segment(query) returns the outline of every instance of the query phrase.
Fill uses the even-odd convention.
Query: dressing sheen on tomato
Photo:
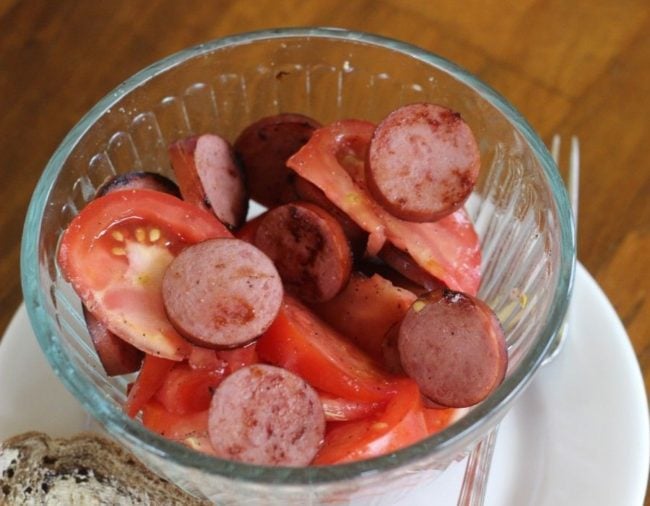
[[[380,456],[402,448],[421,440],[429,434],[427,423],[423,413],[419,388],[414,381],[404,378],[397,383],[397,391],[382,411],[357,421],[343,422],[329,430],[325,437],[324,443],[313,461],[313,465],[333,465]]]
[[[257,352],[261,360],[285,368],[299,375],[315,388],[343,398],[363,402],[381,402],[390,397],[395,391],[394,379],[382,370],[366,355],[345,338],[314,315],[311,311],[291,297],[285,295],[280,311],[272,325],[257,341]]]
[[[208,239],[233,236],[213,214],[166,194],[150,190],[139,189],[118,191],[92,201],[75,217],[63,234],[58,254],[58,262],[66,279],[71,283],[88,310],[112,332],[142,351],[152,355],[178,361],[189,356],[192,347],[174,328],[166,317],[161,292],[162,277],[171,260],[185,247]]]

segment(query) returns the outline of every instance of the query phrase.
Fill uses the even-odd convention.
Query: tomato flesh
[[[419,388],[415,382],[406,378],[398,382],[398,390],[389,401],[384,409],[375,415],[356,421],[340,423],[327,432],[323,445],[313,461],[313,465],[331,465],[345,463],[380,456],[402,448],[421,440],[429,434],[422,410],[421,398]]]
[[[129,392],[124,407],[124,409],[128,416],[133,417],[137,414],[148,401],[153,397],[163,384],[169,372],[177,362],[151,355],[145,355],[142,367],[135,382]]]
[[[151,190],[139,189],[117,191],[90,202],[73,220],[63,234],[58,254],[58,261],[64,276],[72,285],[86,307],[112,332],[146,353],[178,361],[190,355],[191,346],[175,329],[166,317],[162,299],[161,282],[166,268],[178,252],[188,245],[218,237],[232,237],[227,229],[212,214],[164,193]]]
[[[225,367],[214,369],[193,369],[189,364],[180,363],[170,370],[155,396],[158,401],[171,413],[182,414],[191,413],[208,409],[214,391],[221,382],[225,374]]]
[[[193,369],[225,369],[227,367],[227,363],[218,356],[216,350],[197,346],[193,346],[192,350],[188,358],[188,364]]]
[[[273,324],[257,341],[257,352],[262,360],[285,368],[299,375],[314,387],[343,398],[365,402],[385,401],[395,390],[393,379],[384,372],[367,356],[346,339],[319,319],[307,308],[292,298],[287,295]]]
[[[208,425],[208,411],[206,410],[186,415],[181,415],[170,412],[160,403],[153,399],[143,407],[142,421],[145,426],[152,431],[171,439],[176,440],[182,440],[195,434],[200,434],[207,431]]]
[[[257,350],[257,345],[255,342],[245,346],[226,350],[219,350],[216,352],[218,357],[226,363],[227,373],[230,374],[241,368],[260,362]]]

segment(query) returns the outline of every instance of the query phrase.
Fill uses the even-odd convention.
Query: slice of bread
[[[0,445],[0,505],[149,505],[205,505],[209,504],[186,493],[171,483],[153,473],[127,451],[113,442],[96,434],[84,433],[68,439],[56,439],[39,432],[29,432],[9,439]]]

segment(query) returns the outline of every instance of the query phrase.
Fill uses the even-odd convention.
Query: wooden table
[[[183,2],[168,0],[94,2],[90,1],[0,0],[0,203],[0,329],[5,327],[21,300],[19,277],[19,248],[23,219],[32,191],[47,160],[67,132],[94,103],[128,76],[159,58],[196,43],[244,31],[281,26],[326,25],[373,32],[412,43],[451,59],[473,72],[510,100],[528,119],[544,140],[549,141],[553,133],[581,137],[583,178],[581,183],[579,259],[607,293],[626,327],[643,371],[646,387],[650,386],[650,103],[650,4],[645,0],[579,0],[572,2],[550,0],[435,2],[428,0],[335,0],[331,1],[275,0]]]

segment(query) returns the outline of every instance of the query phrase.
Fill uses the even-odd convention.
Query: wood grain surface
[[[524,114],[546,142],[555,134],[579,136],[582,147],[579,258],[607,294],[626,327],[643,371],[646,387],[650,387],[650,113],[650,3],[645,0],[523,0],[515,1],[475,0],[436,2],[429,0],[322,0],[188,1],[166,0],[132,1],[0,0],[0,238],[0,329],[4,329],[21,300],[19,276],[19,250],[23,220],[32,191],[48,159],[66,133],[94,103],[131,74],[162,57],[200,42],[244,31],[283,26],[332,26],[372,32],[406,41],[451,59],[479,76],[506,97]]]

